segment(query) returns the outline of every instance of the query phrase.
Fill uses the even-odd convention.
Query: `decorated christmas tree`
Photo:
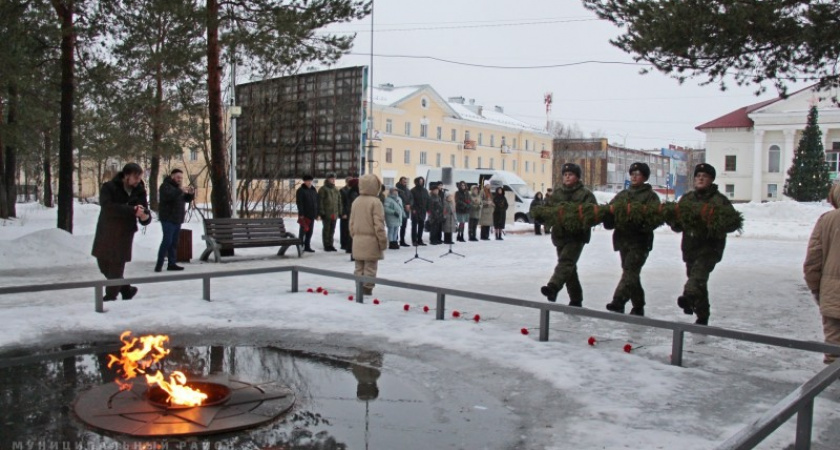
[[[831,183],[827,163],[826,165],[821,131],[818,125],[818,114],[816,105],[812,105],[810,110],[805,128],[796,150],[792,166],[787,171],[788,176],[784,188],[784,193],[795,200],[800,201],[819,201],[825,199]]]

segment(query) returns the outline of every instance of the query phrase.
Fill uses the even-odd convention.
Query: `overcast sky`
[[[773,87],[759,97],[754,96],[757,86],[739,87],[729,82],[729,90],[722,92],[717,85],[699,86],[700,79],[680,85],[676,80],[658,72],[641,75],[631,57],[610,44],[609,39],[619,34],[618,28],[608,22],[600,21],[577,0],[426,0],[419,2],[400,0],[375,0],[373,49],[376,55],[373,60],[373,83],[401,85],[429,84],[444,97],[462,96],[484,106],[502,105],[509,115],[536,125],[545,125],[544,93],[553,92],[551,119],[568,124],[576,124],[587,134],[600,131],[613,143],[639,149],[660,148],[669,144],[704,147],[704,135],[693,128],[735,109],[778,95]],[[339,62],[340,67],[370,64],[371,22],[369,16],[364,21],[332,26],[331,31],[358,31],[354,51]],[[529,69],[499,69],[461,65],[428,59],[388,57],[383,55],[425,56],[464,63],[494,66],[542,66],[594,61],[618,62],[623,64],[584,64],[553,68]]]

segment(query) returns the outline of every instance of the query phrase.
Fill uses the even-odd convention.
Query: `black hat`
[[[441,183],[439,182],[432,182],[427,186],[429,186],[429,190],[436,189],[437,189],[440,187]]]
[[[124,175],[135,174],[143,174],[143,170],[141,166],[136,163],[128,163],[123,166],[122,172]]]
[[[561,175],[566,173],[567,172],[571,172],[575,174],[578,178],[581,178],[582,171],[579,165],[572,163],[564,163],[561,170]]]
[[[336,174],[334,173],[328,173],[325,178],[328,179],[332,178],[336,178]]]
[[[313,176],[311,175],[304,175],[302,178],[303,181],[309,181],[313,180]]]
[[[632,174],[633,171],[638,171],[644,176],[646,180],[649,179],[651,171],[649,166],[645,163],[641,162],[636,162],[631,164],[629,168],[628,173]]]
[[[702,163],[695,166],[694,172],[694,176],[697,176],[698,173],[705,173],[709,175],[712,179],[716,179],[716,172],[715,168],[711,165],[706,163]]]

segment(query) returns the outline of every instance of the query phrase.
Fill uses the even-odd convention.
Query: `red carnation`
[[[319,294],[320,293],[324,290],[323,288],[319,286],[316,290]]]
[[[590,336],[587,341],[590,346],[594,346],[597,341],[595,337],[591,336]]]
[[[410,307],[409,304],[405,304],[403,308],[405,312],[406,311],[409,311]]]
[[[630,353],[633,348],[631,344],[626,344],[623,348],[623,349],[626,353]]]
[[[424,313],[427,313],[430,309],[429,307],[424,305],[423,309]]]
[[[348,298],[348,300],[352,301],[354,298],[354,296],[353,295],[349,295]]]
[[[308,288],[307,291],[308,293],[312,293],[315,291],[311,288]]]
[[[380,304],[380,301],[378,299],[374,299],[373,302],[373,304],[377,304],[376,305]]]
[[[520,330],[521,334],[526,335],[530,334],[529,333],[529,330],[527,328],[523,328]]]
[[[475,322],[479,322],[480,320],[481,319],[479,314],[475,314],[473,318],[473,319]]]
[[[455,310],[452,312],[452,316],[455,318],[459,318],[461,314],[459,311]]]
[[[328,291],[327,290],[323,290],[323,295],[328,295]]]

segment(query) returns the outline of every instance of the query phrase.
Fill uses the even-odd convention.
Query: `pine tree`
[[[803,202],[810,201],[819,201],[825,199],[831,183],[827,164],[825,162],[825,157],[822,140],[822,134],[818,124],[818,113],[816,105],[810,108],[806,126],[796,150],[792,166],[787,171],[788,177],[785,183],[784,193],[795,200]]]

